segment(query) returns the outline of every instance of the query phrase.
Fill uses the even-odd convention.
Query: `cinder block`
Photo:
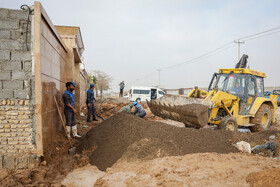
[[[6,62],[1,62],[2,70],[7,70],[5,71],[12,70],[21,70],[22,68],[22,62],[20,61],[10,61]]]
[[[12,99],[13,97],[13,90],[1,90],[0,93],[0,99]]]
[[[14,93],[14,98],[17,99],[29,99],[29,96],[28,91],[22,90],[15,90]]]
[[[25,31],[26,31],[27,27],[27,20],[21,20],[19,24],[20,24],[20,28]],[[31,31],[31,25],[30,27],[31,23],[29,19],[28,30],[29,34]]]
[[[11,54],[11,60],[15,60],[30,61],[31,59],[31,52],[29,51],[24,52],[16,51],[12,51]]]
[[[11,169],[15,169],[15,158],[12,156],[4,156],[3,163],[4,168]]]
[[[26,42],[26,30],[24,29],[19,30],[21,31],[17,30],[14,30],[10,32],[10,38],[14,40],[20,40],[22,42]],[[30,43],[31,35],[30,31],[27,36],[28,40],[28,43]]]
[[[32,71],[32,62],[30,61],[25,61],[24,64],[24,70],[27,71]]]
[[[10,31],[8,30],[0,30],[0,39],[10,39],[11,35],[10,36]],[[1,12],[1,9],[0,11]],[[0,14],[1,16],[1,13]]]
[[[10,51],[6,50],[0,50],[0,60],[10,60]]]
[[[1,72],[0,75],[0,80],[11,80],[11,72]]]
[[[0,18],[3,18],[1,19],[6,18],[8,17],[8,9],[0,8]]]
[[[14,80],[18,80],[16,79],[20,80],[24,80],[25,78],[25,72],[17,71],[12,71],[12,79]],[[1,76],[0,74],[0,78],[1,80]]]
[[[14,40],[18,40],[24,35],[23,31],[13,30],[10,32],[10,38]]]
[[[0,21],[0,29],[19,29],[19,22],[18,20],[10,19],[3,19],[1,20]]]
[[[32,75],[31,71],[25,71],[25,79],[27,79],[31,77]],[[25,87],[24,88],[31,86],[30,85],[30,81],[29,80],[25,80]]]
[[[9,9],[8,16],[10,18],[14,19],[27,20],[28,14],[28,10],[25,11],[21,10],[13,10]]]
[[[1,40],[0,45],[0,50],[19,50],[21,47],[20,43],[18,42],[20,41],[10,40]]]
[[[10,89],[15,90],[17,89],[22,90],[23,88],[23,80],[12,80],[10,81],[3,81],[3,89]]]

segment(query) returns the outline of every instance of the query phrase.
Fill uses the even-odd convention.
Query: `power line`
[[[271,35],[275,34],[280,32],[280,31],[278,31],[264,35],[258,36],[259,37],[250,38],[246,40],[243,41],[248,41],[260,38]]]
[[[259,35],[270,32],[276,30],[280,29],[280,27],[275,27],[277,28],[274,28],[264,31],[250,35],[242,37],[236,40],[244,40],[244,39]]]
[[[233,42],[231,45],[219,51],[216,51],[211,54],[208,55],[192,61],[187,64],[192,64],[200,61],[205,59],[218,53],[222,52],[231,48],[235,46],[235,45]],[[158,71],[162,71],[162,69],[156,69],[158,70],[154,71],[146,76],[145,77],[136,79],[136,80],[126,84],[133,84],[134,82],[146,79],[152,76],[153,75],[155,75],[155,72]]]
[[[233,43],[231,42],[228,43],[223,45],[217,48],[206,53],[192,59],[182,63],[178,64],[165,67],[163,68],[159,68],[162,70],[173,68],[180,66],[201,58],[205,56],[211,55],[211,53],[215,52],[224,48]],[[259,35],[270,32],[276,30],[280,29],[280,27],[277,27],[264,31],[250,35],[245,36],[235,40],[233,41],[239,41],[237,42],[240,46],[240,40],[244,40],[244,39]],[[251,39],[245,40],[246,41],[256,39],[267,35],[263,35],[263,36],[256,37]],[[280,32],[280,31],[278,31],[276,32],[270,34],[274,34]]]
[[[160,71],[177,67],[185,64],[189,64],[194,63],[213,55],[228,49],[234,46],[236,44],[233,42],[237,41],[240,42],[240,40],[243,40],[243,42],[256,39],[270,35],[276,34],[276,33],[280,32],[280,31],[277,31],[269,34],[263,35],[262,34],[268,33],[272,31],[274,31],[280,29],[280,27],[276,27],[268,30],[253,34],[245,36],[235,40],[232,42],[227,43],[215,49],[203,54],[199,56],[189,60],[182,63],[177,64],[169,66],[168,66],[162,68],[158,68],[157,70],[155,70],[146,76],[145,77],[136,79],[134,82],[137,81],[145,79],[149,77],[154,74],[154,72],[161,70]],[[254,36],[257,36],[259,37],[250,38]],[[260,36],[258,36],[258,35],[262,35]],[[247,40],[244,40],[245,39]]]
[[[232,44],[232,42],[230,42],[228,43],[223,45],[215,49],[201,55],[190,60],[186,61],[182,63],[169,66],[161,68],[158,68],[162,70],[163,70],[177,67],[188,63],[194,61],[203,57],[206,56],[210,55],[210,54],[222,49],[226,47],[227,47],[227,46]]]

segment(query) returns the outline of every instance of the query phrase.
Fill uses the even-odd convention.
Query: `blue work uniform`
[[[93,116],[93,120],[96,120],[96,116],[94,103],[95,99],[94,95],[94,91],[90,89],[88,89],[87,94],[87,98],[86,102],[87,106],[89,104],[91,105],[88,107],[88,111],[87,120],[89,123],[91,119],[91,115]]]
[[[243,89],[240,85],[238,88],[234,88],[234,91],[238,94],[242,94]]]
[[[75,94],[74,94],[70,91],[66,90],[63,95],[64,105],[64,112],[66,120],[66,126],[75,126],[76,122],[74,112],[71,108],[67,106],[67,104],[71,104],[70,105],[75,108],[75,100],[76,102]]]
[[[140,104],[136,104],[135,107],[135,109],[134,114],[138,116],[139,117],[144,118],[142,117],[146,116],[146,113],[144,109]]]

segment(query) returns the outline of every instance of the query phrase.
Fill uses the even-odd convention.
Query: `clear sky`
[[[114,90],[118,90],[118,84],[123,80],[127,83],[126,90],[131,86],[139,85],[144,86],[153,86],[159,84],[159,74],[157,69],[161,69],[160,78],[160,84],[165,88],[207,87],[214,72],[217,72],[219,68],[233,68],[238,61],[238,46],[232,41],[241,37],[280,27],[280,0],[165,0],[41,0],[42,4],[54,25],[80,26],[85,47],[84,62],[87,70],[101,70],[113,77],[112,86]],[[269,32],[266,36],[248,40],[241,44],[241,55],[245,53],[249,56],[249,64],[251,68],[266,73],[265,86],[280,86],[280,29]],[[27,0],[0,0],[0,7],[18,9],[22,4],[33,5],[33,1]],[[196,61],[188,61],[229,43],[231,42],[228,46]],[[171,68],[162,69],[177,64],[182,64]]]

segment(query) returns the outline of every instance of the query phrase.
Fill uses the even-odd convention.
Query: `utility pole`
[[[160,88],[160,71],[163,71],[161,69],[157,69],[157,70],[159,73],[159,81],[158,88]]]
[[[240,44],[244,44],[246,42],[242,42],[239,40],[233,42],[238,44],[238,62],[240,59]]]

